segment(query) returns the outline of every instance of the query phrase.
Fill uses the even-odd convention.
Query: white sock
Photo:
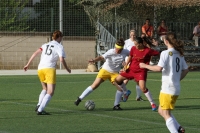
[[[118,90],[116,92],[114,106],[115,106],[119,104],[121,100],[121,98],[123,94],[124,93]]]
[[[170,132],[171,133],[178,133],[178,130],[175,125],[176,125],[173,118],[171,117],[166,120],[166,125],[167,127]]]
[[[180,126],[180,125],[177,121],[173,115],[172,113],[171,116],[173,119],[176,125],[177,130]]]
[[[151,105],[155,103],[154,102],[153,99],[149,90],[145,93],[144,93],[148,100],[151,104]]]
[[[42,90],[39,96],[39,100],[37,106],[40,105],[41,105],[43,99],[47,92],[46,90]]]
[[[122,90],[125,95],[126,93],[128,89],[127,89],[125,84],[123,83],[120,85],[118,85]]]
[[[78,97],[82,100],[83,99],[93,91],[93,90],[90,85],[89,87],[84,90],[85,91],[81,94],[82,95]]]
[[[142,97],[141,96],[141,94],[142,92],[139,86],[140,85],[136,85],[136,94],[137,94],[136,98]]]
[[[48,103],[51,99],[51,95],[47,94],[46,94],[42,101],[42,102],[39,108],[38,109],[39,112],[42,112]]]

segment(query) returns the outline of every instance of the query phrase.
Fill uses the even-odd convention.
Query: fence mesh
[[[14,0],[1,0],[0,3],[0,69],[22,69],[34,51],[38,49],[43,44],[49,41],[51,37],[52,32],[56,30],[60,30],[60,0],[22,0],[18,1]],[[96,45],[95,38],[95,27],[91,25],[88,15],[85,13],[83,5],[77,4],[77,1],[62,0],[62,11],[63,17],[62,22],[63,26],[62,31],[64,35],[63,41],[62,43],[65,49],[67,55],[66,59],[69,65],[73,69],[82,69],[87,67],[87,60],[96,56],[95,45]],[[39,56],[33,62],[30,67],[30,69],[36,69],[39,62]],[[58,68],[60,68],[60,65],[58,61]]]
[[[137,0],[62,0],[19,0],[21,1],[13,0],[1,0],[0,3],[0,69],[22,69],[34,51],[40,47],[44,43],[50,40],[52,32],[60,29],[60,6],[59,2],[62,1],[63,12],[63,17],[62,21],[64,38],[62,43],[67,54],[67,61],[72,68],[73,69],[87,68],[87,60],[97,55],[97,45],[99,37],[96,22],[100,23],[105,29],[108,32],[116,39],[120,37],[127,39],[129,36],[129,30],[133,28],[137,29],[139,35],[141,32],[141,26],[144,22],[146,18],[150,18],[152,22],[155,26],[159,24],[160,19],[165,19],[170,30],[177,32],[181,39],[187,39],[198,21],[198,16],[200,11],[198,3],[188,6],[188,5],[177,7],[170,6],[166,7],[148,5],[144,3],[136,4]],[[36,58],[31,66],[32,69],[36,69],[39,62],[39,57]],[[146,0],[155,3],[156,1]],[[195,3],[193,1],[189,3]]]

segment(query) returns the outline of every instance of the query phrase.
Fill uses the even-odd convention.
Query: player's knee
[[[115,83],[119,84],[117,85],[122,85],[123,81],[120,81],[120,80],[116,78],[115,81]]]

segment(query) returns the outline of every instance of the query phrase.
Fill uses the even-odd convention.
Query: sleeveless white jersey
[[[102,55],[106,61],[104,63],[102,67],[104,69],[108,71],[109,72],[114,73],[118,73],[122,67],[122,64],[125,59],[125,57],[129,55],[129,51],[125,49],[124,48],[120,54],[115,53],[115,49],[111,49],[109,50],[104,54]]]
[[[182,70],[184,70],[188,68],[188,67],[185,60],[183,56],[180,56],[180,53],[173,48],[169,48],[171,49],[166,50],[161,53],[160,59],[158,63],[158,66],[163,67],[162,74],[162,83],[161,92],[164,93],[174,95],[179,95],[180,93],[180,81]]]
[[[56,41],[52,40],[54,41],[52,41],[48,43],[44,44],[41,46],[42,52],[39,65],[38,66],[38,71],[39,69],[50,68],[56,68],[56,64],[59,58],[59,57],[63,57],[65,58],[66,56],[62,45]]]
[[[134,42],[132,41],[130,40],[132,39],[129,39],[125,40],[124,50],[125,49],[126,49],[130,51],[133,46],[135,46]]]

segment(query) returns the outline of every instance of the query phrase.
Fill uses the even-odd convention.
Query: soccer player
[[[122,38],[118,40],[115,45],[115,48],[113,49],[108,50],[106,53],[93,59],[89,60],[89,62],[94,63],[100,61],[105,60],[105,61],[95,80],[92,85],[88,86],[78,98],[74,103],[74,104],[78,106],[81,101],[88,95],[96,89],[97,89],[98,86],[106,80],[109,79],[112,84],[116,86],[117,90],[116,94],[115,99],[113,110],[122,110],[122,109],[119,104],[122,96],[124,93],[124,101],[126,101],[131,92],[128,90],[126,88],[125,84],[121,84],[121,86],[119,86],[114,83],[115,79],[118,75],[126,56],[130,55],[129,54],[129,51],[125,49],[123,49],[124,45],[124,41]],[[123,86],[123,90],[122,88]]]
[[[124,67],[124,72],[121,72],[120,75],[117,76],[115,80],[118,85],[120,85],[122,84],[124,80],[129,79],[134,79],[136,82],[140,87],[143,92],[149,101],[152,107],[153,112],[154,111],[157,110],[157,107],[153,100],[153,99],[150,92],[146,87],[147,69],[144,69],[139,67],[139,63],[141,63],[141,62],[149,64],[152,55],[153,56],[159,55],[159,52],[149,48],[145,46],[144,47],[143,40],[141,37],[137,37],[134,42],[135,44],[136,45],[131,48],[130,54],[127,61],[125,66]],[[130,62],[129,68],[127,68],[127,67]]]
[[[28,68],[33,59],[38,55],[41,54],[40,62],[38,66],[38,76],[41,82],[42,88],[42,90],[39,96],[39,100],[35,110],[36,111],[38,115],[46,115],[50,113],[45,112],[44,109],[50,100],[54,93],[55,88],[56,84],[56,65],[59,58],[60,61],[66,70],[70,73],[71,73],[71,71],[64,59],[66,56],[63,47],[60,43],[62,40],[63,35],[61,31],[54,31],[52,38],[54,40],[50,42],[42,45],[38,50],[36,50],[30,58],[28,62],[23,68],[26,72]]]
[[[158,113],[165,119],[168,130],[172,133],[184,133],[186,129],[182,128],[170,111],[174,109],[174,107],[175,103],[180,93],[180,80],[182,80],[187,74],[189,70],[183,55],[183,49],[184,45],[181,41],[176,39],[176,34],[172,32],[169,32],[164,39],[164,42],[168,49],[162,52],[158,64],[154,66],[150,66],[150,65],[144,63],[140,63],[140,68],[145,68],[154,71],[162,71],[162,84],[160,93],[159,100],[160,105],[159,106]]]
[[[134,42],[136,37],[136,31],[134,30],[130,30],[129,34],[130,36],[130,38],[126,40],[125,41],[124,49],[126,49],[130,51],[133,46],[135,46]],[[144,101],[141,96],[141,92],[142,93],[140,88],[139,85],[136,84],[136,101]],[[127,84],[129,80],[124,80],[124,83]],[[128,57],[127,55],[126,60],[127,62]]]

